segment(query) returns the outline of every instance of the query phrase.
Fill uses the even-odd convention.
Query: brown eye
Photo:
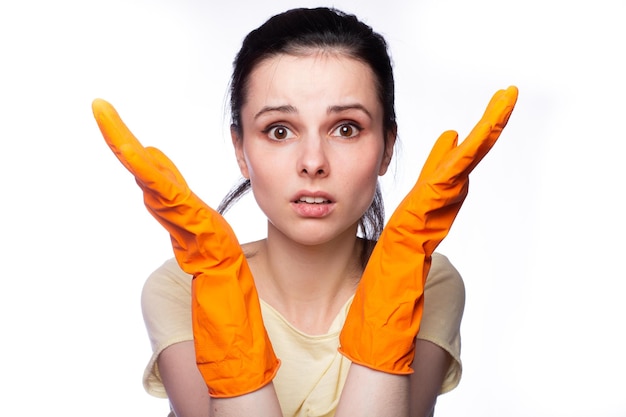
[[[340,134],[341,136],[350,137],[353,135],[353,127],[349,125],[345,125],[340,127]]]
[[[284,139],[286,136],[287,138],[287,131],[285,128],[279,127],[274,130],[274,137],[277,139]]]
[[[269,137],[274,140],[284,140],[293,137],[292,133],[287,127],[283,126],[274,126],[267,131]]]
[[[344,138],[352,138],[358,135],[361,129],[353,124],[349,123],[345,123],[336,128],[332,133],[332,135]]]

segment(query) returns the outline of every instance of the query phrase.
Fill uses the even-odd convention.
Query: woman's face
[[[386,172],[392,152],[394,137],[384,140],[383,121],[383,110],[378,98],[374,75],[368,65],[342,54],[320,51],[305,55],[278,55],[263,61],[250,73],[245,103],[241,110],[243,139],[233,135],[237,159],[243,176],[250,179],[256,201],[269,220],[271,227],[298,243],[309,245],[326,243],[345,233],[355,234],[358,222],[371,203],[375,192],[378,177]]]

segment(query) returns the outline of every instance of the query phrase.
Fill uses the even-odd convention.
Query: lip
[[[292,200],[291,205],[294,210],[299,216],[309,218],[320,218],[329,215],[333,210],[335,206],[335,201],[331,195],[322,191],[313,191],[303,190],[298,192]],[[308,203],[300,201],[304,197],[321,198],[325,201],[321,203]]]
[[[306,197],[321,198],[325,200],[327,204],[330,203],[334,203],[333,197],[329,194],[325,192],[321,191],[317,191],[301,190],[295,196],[292,200],[292,203],[298,204],[302,198]]]

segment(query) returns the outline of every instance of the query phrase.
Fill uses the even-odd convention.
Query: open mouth
[[[327,204],[331,203],[331,201],[322,197],[315,197],[303,196],[298,199],[295,203],[300,204],[298,203],[317,204]]]

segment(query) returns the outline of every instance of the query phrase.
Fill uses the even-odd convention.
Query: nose
[[[300,175],[315,178],[319,178],[327,176],[329,173],[329,162],[327,156],[327,151],[324,138],[319,137],[317,136],[309,136],[303,139],[300,144],[300,150],[298,162],[298,170]]]

